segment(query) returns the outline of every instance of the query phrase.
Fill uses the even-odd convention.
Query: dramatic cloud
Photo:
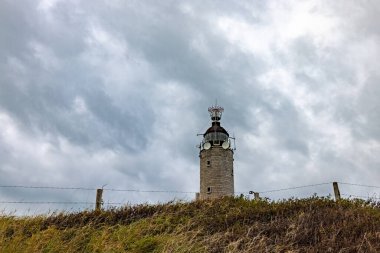
[[[379,2],[375,1],[290,1],[249,1],[240,3],[207,1],[96,1],[88,2],[72,0],[11,1],[4,0],[0,5],[0,185],[25,185],[100,188],[154,190],[197,191],[199,187],[198,133],[203,133],[210,124],[206,108],[216,100],[226,109],[221,124],[236,137],[235,168],[235,187],[238,192],[259,191],[335,181],[379,186],[380,170],[380,75],[377,62],[380,56]],[[93,202],[95,193],[91,191],[0,188],[0,201],[68,201]],[[151,202],[193,198],[195,194],[115,192],[105,191],[105,202]],[[273,199],[294,196],[326,195],[332,192],[331,184],[308,188],[262,194]],[[377,196],[379,189],[341,185],[342,194]],[[49,208],[72,208],[72,206],[33,206],[1,204],[0,208],[37,211]]]

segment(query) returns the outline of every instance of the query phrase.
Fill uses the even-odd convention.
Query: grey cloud
[[[358,111],[357,116],[354,122],[354,130],[358,135],[367,139],[380,140],[380,110],[379,112],[380,104],[379,98],[380,96],[380,89],[379,85],[380,81],[380,76],[376,75],[377,76],[373,76],[366,81],[362,90],[359,96],[356,107]]]
[[[231,3],[169,1],[157,3],[136,1],[120,2],[106,2],[96,1],[89,5],[83,2],[61,1],[48,10],[37,9],[39,3],[8,1],[1,3],[0,42],[0,120],[10,125],[0,126],[0,168],[2,184],[43,184],[100,186],[106,184],[119,188],[194,190],[199,186],[198,151],[195,146],[201,139],[195,135],[205,131],[210,125],[207,109],[217,99],[225,109],[222,122],[231,135],[236,134],[238,149],[235,154],[236,190],[262,189],[328,181],[334,179],[363,181],[369,183],[379,176],[374,170],[380,164],[375,154],[378,150],[379,124],[377,74],[362,68],[361,64],[371,62],[369,57],[363,59],[354,54],[349,62],[346,56],[352,52],[351,43],[362,49],[366,45],[362,40],[369,36],[376,41],[377,31],[372,24],[376,19],[375,11],[351,2],[345,9],[339,4],[326,5],[316,1],[315,8],[308,15],[327,15],[339,30],[339,38],[329,31],[322,35],[336,42],[326,46],[308,31],[294,37],[278,37],[278,41],[269,42],[270,55],[266,57],[238,45],[239,41],[228,40],[227,36],[236,30],[222,31],[214,25],[218,17],[226,17],[251,26],[241,40],[257,34],[253,28],[260,30],[262,36],[275,30],[286,29],[286,23],[276,27],[274,11],[290,12],[293,5],[264,1]],[[20,197],[70,199],[70,193],[34,193],[27,197],[22,191],[2,191],[0,195],[5,198],[16,199]],[[142,195],[110,195],[109,199],[138,202]],[[144,199],[151,201],[169,199],[174,196],[143,195]],[[354,9],[360,9],[364,15],[348,20],[344,17]],[[273,197],[308,194],[310,190],[282,193]],[[276,70],[282,71],[289,81],[270,73]],[[91,198],[85,193],[77,193],[76,200]],[[366,78],[363,87],[358,86],[364,71]],[[7,127],[15,131],[14,137],[5,131]],[[264,82],[262,76],[271,76],[271,80]],[[33,142],[36,146],[35,154],[30,150]],[[324,194],[330,191],[321,187],[320,192]],[[355,150],[356,145],[364,148]]]

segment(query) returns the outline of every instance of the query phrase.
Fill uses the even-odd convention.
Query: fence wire
[[[356,186],[360,187],[373,188],[379,188],[380,190],[380,186],[367,185],[361,184],[349,183],[341,182],[337,182],[340,184],[345,185]]]
[[[269,193],[282,191],[286,191],[295,189],[306,188],[318,186],[330,184],[332,184],[332,182],[325,182],[327,183],[312,184],[308,185],[298,186],[286,188],[274,189],[272,190],[260,191],[257,193]]]
[[[0,200],[0,204],[42,204],[75,205],[95,205],[97,202],[81,201],[14,201]],[[95,191],[99,188],[83,187],[75,187],[53,186],[36,186],[14,185],[0,185],[0,188],[12,188],[31,189],[54,190],[74,190],[91,191]],[[194,191],[167,190],[151,190],[129,189],[105,188],[101,188],[105,191],[114,192],[125,192],[148,193],[158,193],[181,194],[194,194],[198,192]],[[291,187],[285,188],[274,189],[262,191],[249,191],[235,192],[235,195],[257,193],[262,194],[269,193],[286,191],[298,189],[314,187],[319,186],[332,184],[334,182],[326,182],[322,183],[312,184]],[[380,186],[362,184],[343,182],[336,182],[341,185],[346,185],[360,187],[380,189]],[[380,197],[376,197],[376,195],[373,197],[361,195],[349,194],[341,194],[342,196],[358,198],[369,199],[380,199]],[[126,204],[125,202],[103,202],[104,205],[119,205]]]
[[[372,200],[376,200],[379,199],[380,201],[380,197],[370,196],[359,195],[347,194],[341,194],[342,196],[357,198]]]

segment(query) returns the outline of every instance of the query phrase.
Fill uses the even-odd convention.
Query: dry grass
[[[99,212],[85,212],[23,218],[4,216],[0,216],[0,252],[169,252],[380,252],[380,204],[375,202],[353,201],[344,200],[336,203],[330,199],[313,197],[308,199],[292,199],[276,202],[264,201],[252,201],[240,198],[227,198],[210,201],[200,201],[188,203],[172,203],[157,205],[141,205],[131,206]]]

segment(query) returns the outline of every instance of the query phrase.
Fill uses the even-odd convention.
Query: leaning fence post
[[[98,211],[100,211],[102,206],[102,197],[103,189],[97,189],[96,196],[95,210]]]
[[[337,182],[333,182],[333,187],[335,196],[335,200],[337,201],[341,199],[340,193],[339,189],[338,184]]]

